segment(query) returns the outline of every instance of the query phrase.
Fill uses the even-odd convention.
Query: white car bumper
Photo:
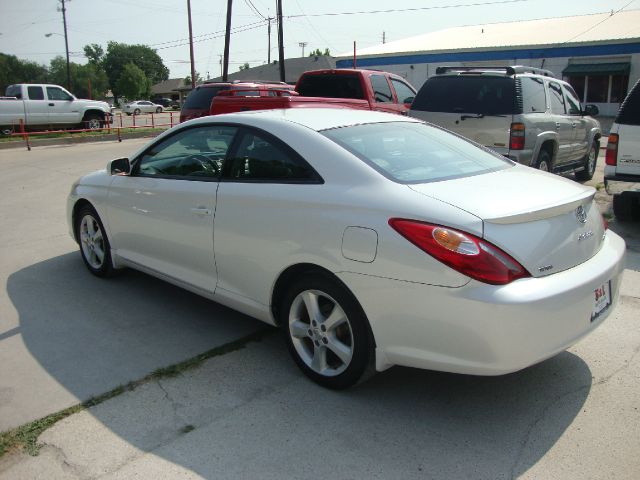
[[[460,288],[445,288],[344,272],[337,274],[353,291],[369,318],[376,343],[376,368],[380,370],[396,365],[476,375],[499,375],[519,370],[557,354],[576,342],[602,323],[617,303],[624,265],[625,243],[616,233],[608,231],[601,250],[587,262],[565,271],[544,277],[522,279],[503,286],[494,286],[473,281]],[[610,281],[611,305],[595,319],[591,319],[596,289]]]

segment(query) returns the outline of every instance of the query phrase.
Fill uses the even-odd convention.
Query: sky
[[[640,0],[360,0],[282,0],[284,19],[283,23],[285,58],[302,56],[301,43],[305,43],[305,55],[318,48],[323,51],[328,47],[334,56],[352,51],[354,40],[360,49],[382,43],[384,35],[387,42],[451,27],[607,12],[620,9],[640,9]],[[171,78],[184,77],[190,74],[188,37],[187,0],[70,0],[66,2],[70,58],[72,62],[87,63],[83,53],[83,45],[98,43],[106,49],[108,41],[132,44],[144,44],[156,49],[169,69]],[[60,0],[0,0],[0,52],[47,65],[53,57],[65,54],[62,15],[59,10]],[[235,72],[245,63],[255,67],[267,62],[267,18],[276,16],[276,0],[234,0],[233,7],[229,72]],[[196,70],[204,77],[215,77],[221,74],[220,58],[223,53],[227,0],[191,0],[195,63]],[[271,38],[271,61],[278,58],[276,26],[272,21]]]

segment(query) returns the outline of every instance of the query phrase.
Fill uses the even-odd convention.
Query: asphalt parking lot
[[[39,437],[44,446],[36,458],[14,451],[0,458],[0,479],[259,478],[487,478],[600,478],[635,479],[640,477],[640,251],[640,224],[619,225],[612,219],[611,228],[627,239],[627,265],[619,307],[597,331],[564,353],[520,372],[500,377],[478,377],[431,372],[395,367],[346,392],[331,392],[310,383],[298,372],[273,329],[238,350],[212,357],[197,368],[147,382],[105,402],[60,421]],[[64,201],[72,182],[81,174],[103,167],[109,159],[128,155],[147,140],[128,141],[0,151],[0,218],[0,273],[4,286],[0,300],[0,432],[63,409],[172,364],[264,329],[263,324],[148,276],[130,271],[107,282],[91,276],[82,265],[76,246],[67,233]],[[610,213],[610,199],[601,187],[596,197],[603,212]],[[602,160],[592,185],[602,183]]]

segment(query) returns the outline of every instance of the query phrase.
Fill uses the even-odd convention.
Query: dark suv
[[[245,90],[250,89],[255,92],[255,96],[267,96],[269,90],[293,90],[294,86],[281,82],[255,81],[235,81],[231,82],[214,82],[201,84],[191,91],[182,107],[180,114],[180,122],[209,115],[210,110],[213,99],[222,91],[240,89]],[[248,95],[246,92],[242,95]]]

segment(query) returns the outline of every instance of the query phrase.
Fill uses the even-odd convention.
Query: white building
[[[441,30],[418,36],[357,50],[357,67],[386,70],[403,76],[418,88],[436,71],[436,67],[445,65],[460,66],[490,65],[495,66],[522,65],[540,67],[550,70],[559,78],[563,78],[571,83],[583,102],[597,105],[602,115],[615,115],[627,91],[640,77],[640,10],[556,18],[458,27]],[[349,68],[353,66],[353,53],[338,56],[336,68]]]

